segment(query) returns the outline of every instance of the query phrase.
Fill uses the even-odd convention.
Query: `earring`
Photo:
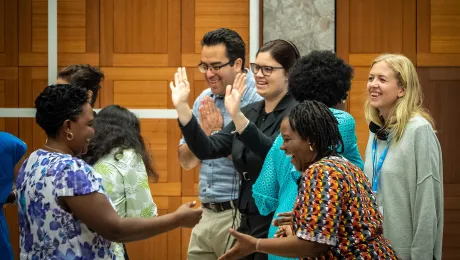
[[[309,145],[310,152],[311,150],[313,152],[314,151],[311,145]]]
[[[71,139],[72,141],[74,137],[73,133],[69,132],[71,133],[67,133],[66,136],[67,140],[71,141]]]

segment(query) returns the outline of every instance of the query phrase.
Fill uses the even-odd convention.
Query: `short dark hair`
[[[316,160],[318,160],[327,156],[339,154],[338,148],[343,147],[343,141],[338,128],[338,121],[327,106],[322,102],[305,100],[294,107],[289,114],[289,121],[291,128],[299,134],[302,140],[309,140],[314,147],[318,154]]]
[[[323,103],[329,107],[333,107],[346,98],[351,87],[351,81],[353,77],[353,68],[331,51],[321,51],[315,50],[297,60],[288,74],[289,90],[296,100],[300,102],[304,100],[315,100]]]
[[[215,30],[208,32],[204,35],[201,41],[201,46],[213,46],[221,44],[224,44],[226,48],[226,54],[231,62],[230,64],[233,66],[235,60],[241,57],[242,61],[242,68],[244,68],[245,62],[246,47],[244,42],[240,35],[236,32],[230,29],[226,28],[220,28]]]
[[[101,158],[106,155],[111,153],[112,149],[117,149],[113,159],[118,160],[117,155],[122,154],[124,149],[132,149],[141,156],[148,175],[157,180],[158,176],[153,166],[153,161],[146,147],[140,131],[140,121],[136,115],[127,109],[118,105],[109,105],[100,111],[93,121],[93,126],[95,133],[89,144],[87,153],[81,157],[89,164],[93,165]]]
[[[86,91],[80,87],[64,84],[59,84],[55,85],[50,85],[43,90],[35,100],[36,116],[36,122],[45,132],[47,136],[53,138],[57,137],[59,131],[65,121],[69,119],[70,120],[75,121],[82,111],[82,107],[88,102],[88,95]]]
[[[88,64],[75,64],[66,67],[58,73],[58,78],[61,78],[67,81],[71,84],[85,88],[88,92],[90,89],[93,93],[93,97],[90,103],[92,107],[96,100],[100,86],[100,82],[104,79],[104,74],[99,69]]]
[[[282,65],[286,72],[289,72],[290,68],[294,65],[295,62],[300,56],[299,52],[296,46],[292,42],[280,39],[276,39],[268,42],[263,45],[257,52],[256,56],[262,52],[269,52],[276,61]]]

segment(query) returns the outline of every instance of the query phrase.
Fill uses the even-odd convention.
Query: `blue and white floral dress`
[[[102,193],[109,199],[102,186],[100,176],[84,161],[66,154],[45,151],[40,149],[33,152],[23,164],[19,172],[17,180],[17,194],[19,217],[20,239],[20,259],[114,259],[113,253],[110,248],[110,242],[91,230],[74,216],[59,205],[58,198],[62,196],[77,196],[95,192]]]

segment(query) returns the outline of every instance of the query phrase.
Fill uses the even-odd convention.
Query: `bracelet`
[[[259,252],[259,245],[262,239],[263,238],[259,238],[256,243],[256,252]]]
[[[235,130],[230,133],[232,134],[239,132],[238,133],[240,134],[247,128],[250,123],[249,119],[247,123],[242,129],[238,130]]]

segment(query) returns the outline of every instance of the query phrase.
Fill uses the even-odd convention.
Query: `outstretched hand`
[[[225,107],[227,111],[232,118],[233,119],[240,111],[240,103],[243,95],[246,88],[245,82],[246,80],[246,74],[244,73],[239,73],[236,77],[234,81],[233,86],[229,85],[226,87],[225,102]]]
[[[229,233],[234,237],[235,237],[236,241],[235,245],[223,255],[222,256],[217,259],[219,260],[235,260],[251,254],[256,252],[256,248],[257,238],[244,234],[243,234],[232,229],[229,229]]]
[[[188,99],[190,92],[190,85],[188,81],[185,67],[181,67],[183,68],[178,68],[178,71],[175,73],[175,77],[174,84],[171,80],[170,85],[171,93],[173,105],[174,105],[176,109],[182,105],[188,104]]]

